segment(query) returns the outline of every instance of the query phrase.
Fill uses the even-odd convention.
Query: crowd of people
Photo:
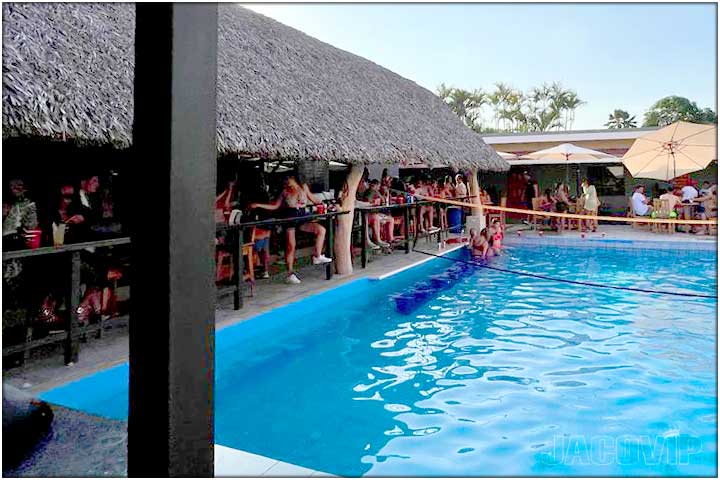
[[[271,217],[295,221],[290,223],[284,222],[280,230],[284,230],[284,247],[286,274],[285,283],[298,284],[302,282],[296,270],[297,243],[296,230],[313,235],[312,265],[321,265],[333,261],[323,253],[326,229],[319,221],[303,219],[313,213],[323,213],[334,208],[336,199],[331,200],[310,191],[309,186],[297,172],[285,176],[282,189],[272,200],[266,191],[257,191],[242,199],[234,177],[224,184],[224,188],[217,196],[215,206],[217,223],[235,223],[235,212],[245,221],[262,220]],[[439,177],[419,176],[402,180],[389,174],[386,168],[379,179],[370,179],[369,172],[366,168],[357,188],[356,203],[359,207],[386,206],[397,204],[414,203],[428,197],[468,201],[468,188],[466,177],[461,173]],[[373,211],[368,214],[367,246],[372,249],[389,249],[404,230],[404,214],[399,210],[387,209],[380,211]],[[435,206],[421,204],[416,212],[414,208],[410,214],[410,230],[423,234],[433,233],[449,227],[445,207],[436,211]],[[258,278],[269,278],[270,254],[270,241],[275,228],[254,227],[254,256],[259,259]],[[481,189],[480,193],[481,201],[487,204],[492,203],[489,193]],[[222,262],[218,260],[218,281],[231,273],[223,274]],[[217,242],[221,246],[227,242],[221,233]],[[227,255],[220,248],[219,255]]]
[[[634,216],[646,216],[650,218],[664,217],[673,218],[706,220],[710,218],[717,218],[717,184],[711,184],[707,181],[703,182],[701,186],[697,189],[697,183],[691,180],[688,184],[682,186],[678,185],[672,185],[668,188],[660,189],[659,199],[662,203],[660,209],[656,209],[653,205],[653,199],[647,196],[645,186],[637,185],[633,190],[630,202],[630,207]],[[711,233],[709,224],[696,227],[677,227],[691,233]]]
[[[527,182],[524,197],[525,207],[530,210],[538,210],[546,212],[565,213],[573,211],[573,213],[596,216],[601,204],[596,188],[588,178],[583,178],[580,186],[581,190],[577,197],[571,197],[568,185],[563,182],[556,182],[550,187],[544,189],[541,194],[537,181],[526,171],[524,175]],[[562,218],[548,218],[543,221],[559,229],[570,229],[570,219]],[[580,231],[590,230],[593,232],[597,231],[598,225],[596,220],[592,219],[580,221]]]
[[[3,250],[8,251],[46,246],[58,247],[66,244],[98,240],[122,234],[122,225],[117,219],[111,188],[102,188],[100,177],[92,173],[57,182],[49,191],[30,192],[22,178],[13,178],[9,180],[3,199]],[[6,286],[16,283],[24,278],[35,286],[34,291],[41,295],[24,299],[23,308],[29,308],[34,316],[48,326],[64,323],[68,320],[67,296],[68,288],[64,272],[69,272],[65,256],[50,255],[39,271],[34,271],[32,262],[23,274],[23,262],[17,259],[3,262],[3,279]],[[81,251],[81,278],[83,293],[77,312],[80,323],[84,324],[114,313],[115,293],[111,285],[123,275],[119,269],[92,248]]]
[[[381,179],[370,179],[368,169],[365,170],[357,190],[358,206],[385,206],[418,202],[428,198],[436,198],[466,202],[470,201],[467,179],[463,173],[441,176],[421,175],[403,179],[389,175],[387,169],[382,170]],[[377,250],[390,247],[394,240],[405,230],[404,217],[401,212],[388,209],[384,212],[373,212],[368,215],[369,230],[366,242],[370,248]],[[418,213],[411,211],[410,218],[410,230],[423,234],[431,234],[448,228],[448,219],[446,205],[441,205],[437,213],[434,205],[420,205]],[[492,204],[491,195],[480,186],[479,197],[483,204]]]

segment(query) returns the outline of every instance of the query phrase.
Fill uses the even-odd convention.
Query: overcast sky
[[[667,95],[686,96],[703,107],[716,108],[716,6],[712,4],[365,4],[255,4],[246,6],[337,47],[367,58],[433,91],[441,82],[466,89],[482,88],[488,90],[501,81],[523,90],[544,82],[561,81],[565,87],[574,89],[587,104],[578,109],[574,129],[602,128],[610,112],[617,107],[627,110],[642,122],[642,114],[655,101]]]

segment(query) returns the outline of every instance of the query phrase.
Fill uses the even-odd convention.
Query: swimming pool
[[[216,443],[333,474],[353,476],[600,475],[716,475],[716,299],[675,297],[581,286],[519,276],[439,259],[378,282],[364,278],[220,331],[217,336]],[[492,265],[568,279],[660,290],[716,294],[716,252],[684,250],[670,244],[657,249],[530,245],[510,247],[506,256],[494,259]],[[49,401],[117,419],[127,416],[127,368],[126,364],[42,394]],[[458,260],[467,259],[465,250],[450,254]]]

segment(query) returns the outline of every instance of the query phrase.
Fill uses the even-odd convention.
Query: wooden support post
[[[361,229],[362,233],[361,246],[361,264],[362,268],[366,268],[368,259],[368,241],[367,243],[369,233],[368,230],[368,223],[367,214],[364,210],[360,212],[361,216]]]
[[[410,253],[410,208],[406,203],[403,211],[405,230],[405,253],[408,254]]]
[[[139,3],[135,5],[135,40],[133,154],[131,166],[135,177],[149,179],[153,187],[152,215],[139,213],[148,210],[147,199],[137,194],[129,226],[132,240],[131,310],[129,333],[129,397],[127,473],[129,477],[214,477],[214,369],[216,288],[214,259],[216,228],[213,213],[215,195],[217,154],[216,139],[217,100],[216,94],[218,18],[218,4],[162,3]]]
[[[69,297],[69,312],[66,343],[65,350],[65,363],[70,364],[78,361],[79,353],[78,307],[81,299],[80,284],[80,280],[81,260],[79,251],[73,251],[70,256],[71,270],[71,279]]]
[[[333,254],[334,250],[334,227],[335,217],[328,217],[326,224],[326,255],[334,260],[326,265],[326,279],[329,280],[332,278],[335,265],[336,261]]]

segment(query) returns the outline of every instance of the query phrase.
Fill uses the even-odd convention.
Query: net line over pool
[[[542,275],[490,266],[486,262],[470,261],[448,257],[427,252],[421,250],[413,249],[413,251],[430,256],[444,259],[448,261],[462,263],[505,273],[547,280],[596,288],[601,288],[621,290],[643,293],[675,296],[717,299],[718,295],[712,295],[696,293],[664,291],[611,285],[564,279]]]

